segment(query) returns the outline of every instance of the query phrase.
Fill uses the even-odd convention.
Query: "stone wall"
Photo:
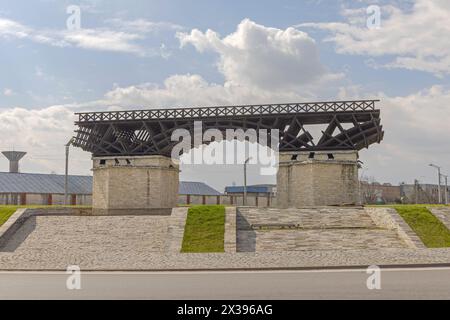
[[[93,199],[93,210],[98,214],[102,212],[105,214],[114,214],[114,212],[124,211],[130,214],[137,214],[141,213],[146,214],[153,210],[157,215],[163,211],[176,207],[179,184],[179,167],[169,158],[161,156],[147,156],[145,157],[112,157],[94,158]]]
[[[215,205],[219,204],[224,205],[243,206],[243,196],[241,195],[236,196],[226,195],[217,196],[185,195],[178,195],[178,205],[204,205],[202,204],[210,205]],[[247,197],[247,205],[257,207],[272,207],[276,205],[276,198],[272,197],[269,199],[265,196],[256,196],[249,194]]]
[[[280,167],[277,178],[278,182],[277,193],[278,203],[280,207],[300,207],[354,204],[358,202],[359,187],[358,178],[358,153],[354,151],[337,151],[332,152],[322,152],[308,153],[304,152],[296,153],[284,153],[280,154]]]
[[[406,222],[403,219],[397,212],[394,208],[365,208],[365,210],[370,216],[374,222],[378,227],[396,231],[397,235],[406,243],[408,247],[416,249],[418,248],[422,249],[426,248],[422,241]]]
[[[236,252],[237,230],[237,208],[235,207],[227,207],[226,210],[225,224],[224,245],[224,251],[227,253],[234,253]]]
[[[428,210],[437,218],[450,230],[450,207],[429,207]]]

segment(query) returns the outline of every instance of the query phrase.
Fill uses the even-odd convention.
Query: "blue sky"
[[[158,51],[163,43],[171,55],[170,59],[159,56],[145,57],[114,52],[89,50],[77,48],[57,48],[43,44],[15,39],[2,42],[0,88],[7,88],[19,93],[2,99],[0,108],[17,106],[32,108],[76,102],[85,102],[100,98],[115,85],[128,86],[148,82],[160,83],[173,74],[199,73],[210,82],[223,82],[223,75],[215,68],[216,54],[199,54],[192,48],[179,49],[179,43],[172,28],[161,28],[138,42],[147,49]],[[202,30],[211,29],[222,35],[231,34],[242,20],[247,18],[263,25],[283,29],[300,23],[342,21],[341,11],[344,2],[306,1],[238,1],[234,2],[222,1],[119,1],[36,1],[31,5],[29,1],[0,1],[0,16],[16,21],[36,29],[65,30],[67,17],[66,8],[73,3],[82,7],[82,28],[111,28],[111,20],[118,19],[130,21],[141,19],[149,21],[173,23],[188,31],[195,28]],[[318,42],[321,58],[331,70],[347,73],[349,82],[364,85],[366,89],[374,92],[381,91],[391,95],[408,95],[428,86],[448,83],[448,76],[438,80],[433,74],[413,72],[401,69],[391,70],[367,68],[367,56],[336,55],[334,43]],[[319,40],[326,36],[322,30],[308,30],[315,39]]]
[[[380,98],[386,132],[385,143],[360,153],[369,174],[382,182],[411,182],[416,178],[424,181],[433,181],[433,172],[425,166],[432,160],[450,168],[448,141],[450,115],[450,44],[448,38],[443,36],[449,28],[450,6],[445,0],[377,1],[155,1],[64,1],[44,0],[31,2],[23,0],[9,1],[0,0],[0,121],[0,149],[22,149],[30,153],[23,163],[23,171],[62,172],[62,146],[73,130],[73,112],[81,110],[100,110],[247,103],[259,103],[341,99]],[[229,177],[238,168],[230,168],[212,182],[192,168],[185,168],[184,179],[207,181],[219,188],[233,180]],[[75,149],[72,168],[74,173],[90,174],[90,156]],[[81,10],[81,30],[70,32],[66,26],[68,5],[78,5]],[[379,30],[369,30],[366,25],[368,5],[379,5],[381,12],[381,26]],[[0,170],[6,170],[6,161],[1,159]],[[267,180],[255,175],[255,183]],[[204,168],[214,173],[216,168]]]

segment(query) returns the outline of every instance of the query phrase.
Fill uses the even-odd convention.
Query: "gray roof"
[[[0,193],[18,193],[41,194],[64,194],[65,175],[47,174],[10,173],[0,173]],[[88,195],[92,193],[92,176],[69,176],[68,183],[69,181],[69,194]]]
[[[247,192],[250,193],[270,193],[272,189],[268,187],[264,186],[247,186]],[[244,186],[232,186],[230,187],[226,187],[225,190],[226,193],[244,193],[245,189]]]
[[[258,185],[251,185],[247,186],[247,192],[250,193],[272,193],[276,185],[268,184],[262,184]],[[229,186],[225,188],[225,192],[228,193],[244,193],[244,186]]]
[[[48,174],[11,173],[0,173],[0,193],[17,193],[40,194],[64,194],[64,187],[65,179],[64,175]],[[221,193],[204,183],[198,182],[180,182],[179,190],[179,194],[184,195],[221,195]],[[69,194],[89,195],[92,194],[92,176],[69,176]]]
[[[221,195],[221,193],[204,183],[200,182],[180,182],[179,190],[179,194],[182,195],[206,195],[217,196]]]

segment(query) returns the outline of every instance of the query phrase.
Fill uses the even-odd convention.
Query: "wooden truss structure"
[[[172,140],[172,133],[177,129],[186,129],[194,136],[194,123],[201,120],[203,130],[218,129],[224,133],[228,129],[254,129],[279,130],[279,151],[305,151],[346,150],[360,150],[382,141],[384,134],[381,124],[380,111],[376,109],[376,100],[364,100],[360,101],[346,101],[239,106],[222,107],[159,109],[105,112],[77,113],[78,119],[74,145],[90,152],[95,156],[119,156],[170,155],[173,147],[179,142]],[[320,132],[320,137],[316,140],[308,128],[317,125],[325,126]]]

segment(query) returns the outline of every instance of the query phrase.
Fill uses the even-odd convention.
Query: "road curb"
[[[82,272],[96,273],[101,272],[119,273],[124,272],[137,273],[156,272],[154,273],[175,272],[242,272],[275,271],[321,271],[364,270],[371,266],[365,265],[360,265],[356,266],[341,266],[309,267],[271,268],[228,268],[206,269],[205,268],[199,269],[81,269]],[[450,263],[445,263],[443,264],[420,264],[404,265],[406,264],[398,265],[376,265],[382,269],[427,269],[446,268],[450,268]],[[62,269],[0,269],[0,273],[11,272],[36,273],[37,272],[65,272],[68,270]]]

